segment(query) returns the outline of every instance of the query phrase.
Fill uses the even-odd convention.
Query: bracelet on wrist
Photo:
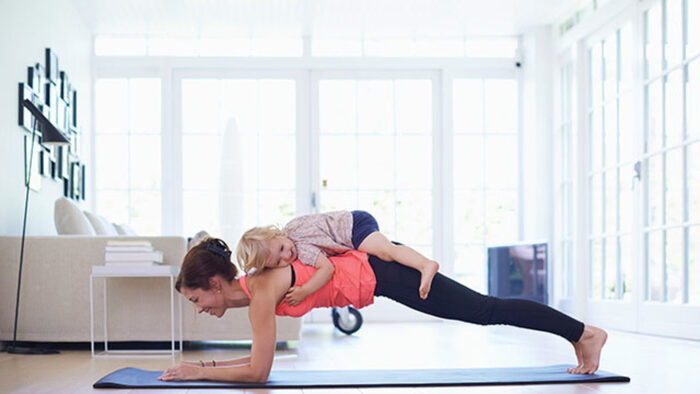
[[[203,360],[199,360],[201,367],[205,367],[205,362],[204,364]]]
[[[213,367],[216,367],[216,361],[214,360],[212,360],[212,363]]]

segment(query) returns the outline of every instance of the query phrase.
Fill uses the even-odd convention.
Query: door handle
[[[633,180],[637,180],[637,181],[641,182],[642,178],[642,174],[641,161],[637,161],[634,165],[633,169],[634,173]],[[632,185],[632,190],[634,190],[635,186],[635,182],[633,182]]]

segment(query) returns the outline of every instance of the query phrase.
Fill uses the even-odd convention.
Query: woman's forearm
[[[183,361],[183,363],[194,366],[201,367],[221,367],[228,366],[243,365],[250,364],[250,356],[247,356],[239,358],[226,360],[216,360],[212,359],[208,360],[204,359],[201,360]]]
[[[251,290],[252,295],[249,310],[249,318],[253,334],[253,339],[250,356],[224,361],[225,365],[220,367],[218,362],[215,368],[201,368],[196,373],[202,379],[218,381],[226,381],[263,383],[267,381],[273,363],[276,340],[276,332],[275,309],[280,296],[284,294],[285,287],[282,282],[278,284],[267,282],[259,282]],[[284,285],[288,286],[288,282]]]
[[[253,369],[249,364],[247,365],[220,367],[217,362],[217,368],[200,368],[201,379],[207,380],[218,381],[242,382],[259,383],[267,382],[268,374]]]
[[[244,357],[233,359],[226,360],[216,361],[216,367],[223,366],[228,366],[245,365],[250,364],[250,360],[251,360],[250,356],[245,356],[247,357]],[[215,366],[210,362],[212,365],[210,366]]]

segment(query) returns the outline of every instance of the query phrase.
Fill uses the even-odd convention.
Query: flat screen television
[[[535,242],[507,245],[493,246],[487,247],[488,265],[488,295],[504,298],[518,298],[532,300],[546,304],[548,300],[547,281],[548,256],[547,242]]]

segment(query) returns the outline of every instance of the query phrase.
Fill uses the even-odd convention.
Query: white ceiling
[[[344,37],[448,37],[498,35],[516,35],[533,26],[551,24],[574,9],[581,0],[71,0],[96,34],[162,34],[187,36],[208,35],[260,36],[295,34],[322,36],[337,38]]]

